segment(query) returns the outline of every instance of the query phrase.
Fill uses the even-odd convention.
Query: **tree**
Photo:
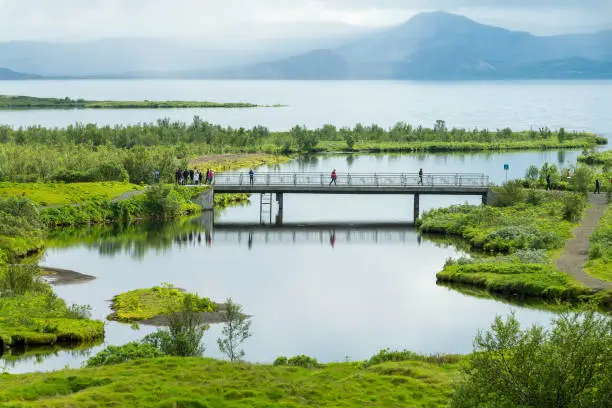
[[[590,184],[594,177],[593,172],[589,167],[585,166],[581,166],[575,170],[573,176],[571,180],[571,184],[574,190],[581,193],[586,195],[591,187],[595,186]]]
[[[474,342],[474,350],[465,369],[465,378],[458,384],[451,406],[459,407],[608,407],[612,397],[612,318],[591,311],[563,312],[553,320],[552,328],[548,330],[540,326],[535,325],[528,329],[523,330],[513,313],[506,319],[496,318],[489,331],[477,335]]]
[[[525,176],[527,180],[531,182],[535,182],[538,180],[539,176],[539,170],[537,166],[533,165],[531,165],[527,170]]]
[[[434,128],[434,132],[438,134],[442,133],[442,134],[447,132],[447,129],[446,124],[444,120],[437,120],[435,123]]]
[[[227,356],[231,362],[237,361],[243,358],[245,354],[244,350],[240,349],[240,345],[252,335],[250,331],[251,319],[243,313],[242,306],[233,302],[229,297],[226,302],[227,309],[224,318],[225,325],[222,331],[222,337],[217,339],[219,350]]]

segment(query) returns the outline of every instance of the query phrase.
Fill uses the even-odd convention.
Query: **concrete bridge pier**
[[[414,194],[414,210],[413,217],[415,223],[419,218],[420,212],[420,195],[418,194]]]
[[[279,226],[283,225],[283,202],[284,198],[283,193],[276,193],[276,200],[278,204],[278,212],[275,218],[275,222],[277,226]]]

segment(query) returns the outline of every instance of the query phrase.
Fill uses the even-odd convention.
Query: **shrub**
[[[277,358],[276,358],[274,362],[273,363],[274,366],[283,366],[288,364],[288,360],[287,357],[281,356]]]
[[[521,185],[520,181],[510,181],[505,183],[499,188],[495,190],[496,197],[492,205],[500,207],[506,207],[514,205],[522,201],[524,197],[524,190]]]
[[[524,330],[513,314],[505,320],[497,316],[489,331],[476,335],[473,351],[464,370],[464,379],[457,385],[452,402],[452,407],[609,407],[612,390],[612,319],[590,312],[566,312],[553,319],[551,330],[536,325]]]
[[[121,346],[110,346],[101,351],[86,361],[85,366],[88,367],[94,367],[118,364],[137,359],[153,358],[158,357],[163,357],[164,353],[157,348],[150,344],[141,342],[131,342]]]
[[[304,355],[298,355],[288,359],[287,364],[290,366],[294,366],[306,368],[313,368],[321,366],[316,359],[312,357]]]
[[[576,222],[580,220],[582,216],[584,209],[586,205],[584,198],[577,194],[568,193],[564,196],[563,201],[563,218],[568,221],[572,222]]]

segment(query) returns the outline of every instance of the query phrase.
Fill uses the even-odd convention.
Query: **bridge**
[[[261,194],[260,211],[261,216],[266,205],[272,206],[272,194],[276,195],[280,214],[282,220],[283,194],[359,194],[414,195],[414,220],[419,218],[419,195],[462,195],[481,196],[483,203],[487,203],[489,192],[489,177],[479,173],[443,173],[418,175],[413,173],[338,173],[334,184],[331,179],[330,173],[302,172],[287,173],[279,172],[256,172],[252,180],[247,172],[230,172],[216,174],[212,184],[212,189],[201,196],[197,201],[206,209],[212,209],[214,205],[214,194],[238,193]]]

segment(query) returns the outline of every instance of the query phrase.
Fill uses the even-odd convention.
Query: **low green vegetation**
[[[81,99],[61,98],[46,98],[26,96],[22,96],[0,95],[0,109],[146,109],[169,108],[251,108],[258,107],[258,105],[247,103],[228,103],[188,101],[94,101]]]
[[[524,188],[533,188],[546,189],[547,185],[547,176],[550,180],[550,189],[555,190],[580,192],[584,194],[595,191],[595,183],[596,179],[600,180],[602,192],[608,192],[612,193],[612,183],[608,182],[612,179],[612,166],[607,166],[587,165],[573,166],[559,169],[555,164],[544,163],[540,168],[534,165],[530,166],[526,171],[525,178],[521,181]]]
[[[474,351],[467,360],[467,364],[462,368],[462,378],[455,388],[451,406],[456,408],[491,407],[577,407],[609,407],[612,393],[612,318],[589,312],[565,312],[554,318],[551,329],[536,325],[523,330],[513,314],[505,320],[498,316],[488,332],[477,334],[474,343]]]
[[[387,130],[375,125],[365,126],[359,124],[352,128],[338,128],[328,125],[312,130],[297,126],[286,132],[272,132],[261,125],[250,129],[223,127],[205,122],[196,116],[190,124],[163,119],[155,123],[125,126],[102,127],[92,124],[79,124],[62,128],[27,127],[15,129],[9,126],[0,126],[0,181],[24,182],[43,181],[83,182],[88,181],[128,181],[136,184],[152,182],[154,169],[160,171],[162,182],[173,182],[176,167],[183,169],[203,157],[219,157],[231,153],[265,153],[275,155],[328,151],[456,151],[559,148],[589,148],[599,143],[605,143],[607,139],[583,132],[555,131],[545,128],[535,131],[514,132],[509,129],[491,131],[484,129],[448,129],[443,121],[438,121],[432,129],[400,123]],[[202,162],[201,170],[207,166]]]
[[[608,169],[612,168],[612,150],[607,150],[605,151],[601,151],[584,154],[578,158],[579,161],[585,163],[589,165],[597,165],[607,167]]]
[[[589,260],[586,265],[585,271],[595,277],[612,283],[612,205],[609,204],[605,214],[601,219],[599,228],[593,234],[590,239]]]
[[[6,199],[0,199],[0,266],[7,263],[14,263],[17,259],[39,251],[44,245],[43,234],[38,209],[28,199],[21,197],[14,197]]]
[[[64,183],[20,183],[0,182],[0,199],[10,197],[17,197],[21,196],[26,197],[38,206],[55,206],[67,204],[78,204],[90,201],[110,200],[129,192],[140,191],[144,187],[132,184],[117,182]]]
[[[461,205],[427,212],[419,223],[420,230],[426,233],[446,234],[463,238],[475,252],[473,256],[447,261],[443,270],[436,275],[439,283],[470,285],[508,296],[528,296],[554,301],[558,300],[577,302],[592,299],[598,301],[604,307],[612,307],[612,292],[595,293],[568,275],[555,269],[553,262],[580,219],[586,204],[584,196],[574,193],[545,192],[537,190],[525,190],[517,183],[511,182],[495,190],[496,198],[492,206]]]
[[[513,314],[505,319],[497,317],[489,329],[476,335],[473,352],[468,355],[420,355],[407,350],[399,351],[383,350],[366,361],[322,364],[308,355],[277,358],[272,365],[220,361],[183,354],[170,357],[160,349],[159,336],[149,335],[140,341],[107,348],[88,360],[83,369],[44,373],[0,376],[0,404],[9,407],[122,406],[137,407],[266,407],[270,406],[371,407],[501,407],[549,408],[608,407],[612,390],[612,318],[586,309],[585,311],[563,312],[555,318],[549,328],[536,325],[523,329]]]
[[[123,364],[50,373],[7,376],[0,377],[0,404],[7,407],[55,407],[78,406],[103,407],[112,405],[120,407],[219,407],[312,406],[375,407],[406,406],[441,407],[447,406],[452,392],[451,385],[458,377],[458,364],[434,364],[421,361],[389,362],[361,369],[358,363],[329,364],[318,368],[309,368],[252,364],[238,364],[194,357],[186,358],[166,357],[131,361]]]
[[[132,322],[150,319],[162,315],[167,314],[169,309],[173,310],[177,308],[181,309],[176,305],[183,305],[186,297],[189,297],[194,306],[193,312],[213,312],[218,310],[218,306],[208,298],[198,296],[194,294],[190,294],[183,291],[170,285],[164,284],[164,285],[146,289],[140,289],[134,290],[117,295],[113,297],[111,307],[113,313],[107,317],[111,320],[115,320],[123,322]]]
[[[17,265],[0,265],[0,338],[4,346],[19,347],[45,345],[52,345],[58,343],[71,343],[90,342],[103,338],[104,334],[104,324],[99,321],[89,320],[90,308],[77,305],[67,306],[64,301],[56,296],[51,289],[50,285],[43,281],[40,269],[35,265],[19,264]]]

